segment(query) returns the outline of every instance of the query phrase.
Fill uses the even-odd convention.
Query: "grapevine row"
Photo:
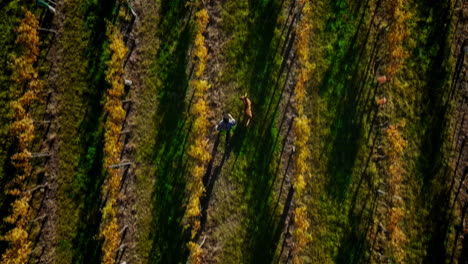
[[[408,54],[403,45],[404,40],[409,36],[406,23],[410,17],[410,14],[404,10],[404,0],[387,0],[386,3],[386,11],[389,16],[390,23],[386,39],[387,48],[389,53],[388,58],[389,61],[387,65],[386,72],[390,77],[394,77],[394,76],[399,70],[402,67],[404,60],[408,55]]]
[[[404,150],[407,144],[401,133],[400,129],[404,127],[404,122],[397,125],[391,125],[386,132],[386,138],[389,144],[387,153],[388,159],[388,166],[387,168],[389,180],[388,184],[389,184],[388,196],[390,197],[389,212],[387,219],[387,224],[386,228],[388,233],[389,240],[392,253],[398,263],[403,263],[404,259],[404,250],[402,247],[406,240],[406,236],[398,224],[400,223],[404,216],[405,209],[404,208],[404,203],[402,199],[402,192],[401,187],[403,179],[403,176],[405,172],[402,159]]]
[[[105,126],[104,163],[108,177],[102,188],[103,196],[107,198],[102,213],[102,224],[100,232],[100,237],[104,239],[102,264],[110,264],[114,263],[115,255],[118,247],[119,237],[117,216],[118,210],[117,205],[119,185],[122,177],[118,170],[111,166],[120,162],[120,153],[122,149],[122,144],[119,139],[122,126],[125,116],[125,112],[122,106],[121,99],[124,92],[124,68],[123,70],[124,59],[127,49],[124,44],[123,38],[118,29],[111,25],[108,25],[107,34],[110,41],[109,47],[111,54],[110,61],[107,62],[106,81],[110,84],[110,88],[107,90],[106,95],[104,108],[107,115]]]
[[[194,48],[194,54],[196,58],[195,64],[197,69],[195,73],[195,79],[190,82],[194,92],[195,103],[192,107],[190,113],[194,118],[192,130],[190,136],[190,144],[188,154],[190,161],[190,177],[188,181],[188,192],[190,195],[187,207],[185,218],[191,228],[191,240],[195,239],[195,236],[200,228],[200,199],[204,192],[204,188],[202,179],[207,165],[211,157],[208,151],[208,143],[206,139],[209,123],[207,119],[208,107],[206,101],[207,97],[206,93],[210,86],[208,82],[202,79],[208,57],[207,50],[205,43],[205,38],[203,35],[209,21],[208,11],[203,7],[196,14],[196,32]],[[201,259],[202,249],[193,241],[189,241],[187,245],[190,251],[189,263],[201,263]]]
[[[310,121],[304,113],[304,104],[306,97],[306,85],[310,77],[313,67],[310,62],[309,48],[312,25],[310,20],[312,15],[310,5],[306,0],[302,0],[299,4],[304,5],[301,18],[297,26],[296,33],[297,31],[296,46],[299,71],[297,83],[294,89],[295,100],[295,107],[297,115],[294,121],[293,131],[295,135],[295,140],[296,154],[294,160],[294,166],[293,183],[295,187],[296,195],[296,207],[294,211],[294,223],[295,227],[293,233],[293,239],[294,243],[293,252],[293,263],[302,263],[300,256],[301,251],[305,248],[308,240],[307,232],[309,225],[307,214],[307,209],[303,197],[303,192],[306,186],[306,180],[310,179],[310,172],[307,163],[307,159],[311,154],[307,145],[311,131],[310,126]]]
[[[13,164],[16,169],[16,176],[7,187],[8,193],[16,197],[11,206],[11,214],[4,219],[5,222],[15,226],[5,234],[1,239],[9,242],[9,246],[6,250],[1,259],[1,263],[25,263],[28,261],[32,248],[29,238],[28,227],[31,219],[31,215],[29,202],[31,198],[31,192],[26,190],[26,180],[31,175],[32,167],[30,162],[31,154],[28,148],[34,138],[34,128],[33,121],[27,111],[33,100],[35,100],[43,88],[43,82],[39,80],[37,70],[34,66],[37,60],[39,53],[39,33],[38,35],[39,22],[33,13],[26,11],[24,19],[20,23],[16,31],[18,35],[16,42],[22,49],[22,55],[13,59],[13,70],[12,77],[18,92],[25,91],[18,100],[14,101],[11,106],[14,112],[14,121],[11,127],[12,133],[16,136],[18,147],[18,152],[14,154],[11,158]]]
[[[403,247],[406,242],[406,236],[400,226],[402,221],[405,216],[405,212],[402,187],[403,183],[403,178],[405,173],[403,156],[405,148],[407,144],[402,135],[402,131],[404,127],[404,121],[399,121],[393,120],[397,123],[388,127],[385,132],[385,151],[387,159],[384,166],[385,173],[387,177],[388,190],[387,194],[388,200],[387,199],[388,210],[384,218],[386,238],[384,244],[388,254],[394,258],[396,262],[401,263],[405,261],[405,252]],[[405,60],[408,56],[408,52],[404,46],[404,40],[409,36],[407,23],[411,15],[404,7],[404,1],[399,0],[393,1],[386,1],[384,6],[389,22],[389,28],[384,41],[387,51],[387,63],[385,69],[385,74],[391,79],[390,89],[397,89],[391,93],[396,95],[397,90],[400,85],[399,79],[397,75],[401,69]],[[386,111],[393,111],[391,107]],[[397,98],[392,99],[397,100]]]

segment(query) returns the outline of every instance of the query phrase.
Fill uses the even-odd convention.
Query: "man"
[[[216,127],[216,130],[219,131],[225,130],[229,132],[236,124],[236,122],[234,118],[229,114],[225,114],[223,117],[223,118],[218,124]]]
[[[223,118],[218,124],[216,127],[216,130],[219,131],[223,131],[223,130],[227,131],[226,134],[226,144],[229,140],[230,136],[230,131],[236,124],[236,122],[234,118],[229,114],[225,114],[223,117]]]

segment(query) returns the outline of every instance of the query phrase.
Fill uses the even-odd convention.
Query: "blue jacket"
[[[236,121],[232,118],[230,118],[230,120],[228,122],[224,122],[224,120],[221,120],[216,127],[216,130],[219,131],[226,130],[226,131],[230,130],[236,125]]]

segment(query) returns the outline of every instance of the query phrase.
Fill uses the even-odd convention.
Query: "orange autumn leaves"
[[[9,195],[16,196],[16,200],[12,201],[10,215],[4,219],[5,222],[15,226],[0,238],[10,243],[9,246],[2,256],[1,263],[27,263],[31,250],[31,241],[29,241],[28,227],[31,219],[29,202],[31,198],[31,193],[26,190],[26,179],[31,175],[32,169],[30,162],[31,153],[28,149],[34,138],[34,128],[33,121],[27,110],[30,106],[33,100],[37,99],[38,95],[42,90],[44,86],[42,81],[38,77],[38,73],[35,64],[37,61],[39,53],[39,36],[38,32],[39,22],[33,13],[25,10],[25,16],[16,29],[17,36],[16,43],[21,49],[21,55],[13,59],[13,69],[12,78],[15,84],[16,90],[19,94],[23,93],[16,101],[12,102],[13,115],[14,121],[10,128],[17,140],[18,152],[11,157],[13,165],[16,169],[16,176],[7,187]]]
[[[388,158],[387,165],[388,181],[389,187],[388,194],[390,198],[389,210],[386,227],[390,244],[389,245],[390,250],[398,263],[403,263],[405,254],[403,246],[406,242],[406,237],[399,225],[405,215],[404,202],[402,198],[403,193],[401,189],[403,178],[405,172],[404,167],[404,161],[403,156],[405,148],[407,144],[406,140],[404,139],[400,130],[405,126],[404,122],[400,122],[399,124],[390,126],[386,131],[386,137],[388,144],[387,154]]]
[[[385,148],[388,159],[387,158],[385,169],[387,178],[388,190],[388,211],[385,217],[387,234],[387,254],[391,255],[399,263],[405,262],[405,251],[404,247],[407,241],[405,234],[401,228],[405,215],[405,207],[402,188],[404,185],[403,181],[405,173],[405,162],[403,158],[404,152],[407,144],[402,135],[405,124],[404,120],[399,121],[395,120],[395,124],[388,127],[385,132],[386,140],[387,144]],[[391,87],[396,90],[400,89],[400,80],[397,75],[403,66],[409,54],[404,44],[405,40],[409,35],[408,22],[412,15],[411,12],[405,9],[405,1],[401,0],[386,0],[384,6],[385,11],[388,17],[389,25],[388,31],[385,38],[387,64],[385,70],[386,74],[394,81]]]
[[[104,108],[107,115],[107,119],[105,125],[104,164],[108,177],[102,188],[103,196],[107,198],[106,203],[102,212],[102,223],[100,233],[100,237],[104,239],[102,263],[109,264],[114,263],[115,255],[119,242],[119,236],[117,216],[118,211],[117,207],[118,193],[121,180],[121,175],[117,169],[109,167],[120,162],[120,153],[122,149],[122,143],[119,141],[121,129],[125,116],[125,112],[122,106],[121,99],[124,93],[124,80],[123,76],[124,72],[123,65],[127,49],[124,44],[122,37],[118,29],[111,25],[108,25],[107,34],[110,41],[109,47],[111,54],[111,58],[107,63],[106,80],[111,86],[107,89]]]
[[[389,62],[386,68],[386,72],[390,77],[394,77],[395,75],[403,65],[404,61],[408,54],[403,45],[405,40],[409,35],[406,23],[407,23],[410,17],[410,14],[404,10],[404,5],[405,1],[401,0],[387,0],[385,6],[387,15],[389,16],[390,23],[386,39],[386,43],[388,51],[388,58]]]
[[[294,211],[294,223],[295,227],[293,231],[293,239],[294,243],[293,252],[293,264],[302,263],[300,256],[301,251],[304,249],[308,241],[308,236],[307,231],[310,225],[308,221],[307,212],[307,208],[303,199],[303,191],[306,186],[306,182],[310,177],[310,171],[307,163],[307,159],[310,155],[310,151],[307,145],[311,131],[309,118],[304,113],[304,104],[306,96],[306,86],[314,66],[310,62],[309,48],[310,42],[310,37],[312,29],[311,16],[311,7],[309,2],[305,0],[300,0],[299,6],[304,5],[301,17],[296,29],[297,38],[295,43],[299,68],[298,79],[294,91],[296,101],[295,106],[297,116],[294,121],[293,129],[295,136],[295,142],[296,154],[294,158],[294,167],[293,182],[296,193],[296,207]]]

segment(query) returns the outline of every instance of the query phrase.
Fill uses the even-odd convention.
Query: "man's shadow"
[[[201,234],[204,230],[205,225],[207,220],[207,211],[212,194],[214,186],[218,178],[225,163],[229,158],[230,154],[232,150],[232,141],[236,138],[235,135],[231,137],[232,132],[230,131],[223,132],[219,131],[217,135],[211,155],[211,159],[207,167],[206,173],[203,178],[203,182],[205,189],[205,195],[202,197],[200,202],[202,210],[201,211],[201,217],[200,221],[201,227],[196,237],[197,240]],[[223,155],[219,163],[215,166],[216,157],[218,153],[218,148],[220,144],[221,138],[225,132],[225,147]]]

